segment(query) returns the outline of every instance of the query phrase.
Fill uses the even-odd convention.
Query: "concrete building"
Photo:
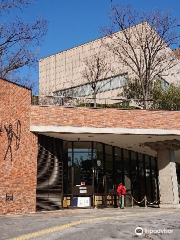
[[[0,214],[27,212],[32,212],[38,210],[54,210],[66,207],[102,207],[117,207],[117,200],[116,189],[119,182],[123,182],[127,189],[125,200],[125,206],[136,204],[141,206],[148,205],[154,205],[166,208],[179,208],[180,164],[180,111],[171,111],[131,109],[109,109],[51,105],[31,105],[31,90],[0,78],[0,202]],[[72,89],[79,93],[81,87],[85,92],[89,96],[88,83],[81,77],[84,66],[82,63],[84,56],[92,55],[99,46],[102,38],[40,60],[40,95],[56,96],[65,94]],[[122,68],[114,56],[109,55],[108,60],[112,64],[115,71],[99,82],[111,79],[110,84],[106,83],[106,88],[100,93],[98,97],[115,98],[124,82],[124,76],[133,74],[126,67]],[[176,74],[169,73],[169,77],[165,81],[174,82]],[[170,70],[176,73],[178,66]],[[148,24],[144,25],[149,28]],[[170,49],[166,50],[171,53]]]
[[[113,103],[118,102],[121,97],[119,95],[122,87],[125,83],[127,78],[131,79],[136,78],[135,71],[131,70],[137,68],[136,64],[130,60],[131,54],[133,59],[137,58],[138,64],[142,64],[140,60],[145,61],[139,41],[142,41],[144,35],[150,39],[153,35],[152,43],[149,39],[148,47],[160,45],[162,50],[158,53],[157,57],[158,59],[161,54],[161,60],[155,59],[156,64],[153,68],[154,73],[162,80],[162,84],[166,88],[169,83],[176,83],[180,78],[180,72],[179,74],[180,64],[176,54],[163,41],[147,22],[143,23],[139,24],[125,30],[132,40],[131,41],[133,45],[133,51],[127,43],[125,47],[127,52],[129,52],[129,56],[126,56],[127,60],[131,66],[130,67],[119,59],[118,54],[115,54],[113,49],[117,48],[123,51],[123,47],[120,47],[119,42],[123,41],[125,45],[126,40],[123,33],[125,31],[120,31],[108,36],[103,37],[59,53],[40,59],[39,64],[39,95],[42,96],[67,97],[80,98],[82,102],[84,98],[93,97],[93,90],[90,83],[93,82],[87,78],[84,73],[87,71],[87,75],[92,75],[95,70],[97,72],[97,67],[96,63],[98,56],[100,59],[100,65],[104,62],[106,66],[103,72],[98,72],[100,76],[98,79],[98,85],[97,98],[99,101],[104,103],[106,98],[106,103]],[[90,65],[92,64],[91,69],[88,68],[87,64]],[[142,36],[138,33],[142,31]],[[165,65],[167,70],[163,70]],[[169,59],[164,61],[163,62],[162,59]],[[145,67],[141,66],[142,70]],[[162,61],[162,64],[158,63]],[[92,65],[94,69],[92,71]],[[141,36],[136,36],[138,34]]]

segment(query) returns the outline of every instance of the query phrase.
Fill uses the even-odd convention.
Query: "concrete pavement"
[[[0,216],[0,240],[8,240],[12,239],[17,240],[31,239],[36,240],[57,240],[61,239],[74,240],[84,239],[89,240],[101,239],[105,240],[114,239],[151,239],[155,240],[158,239],[179,240],[180,232],[180,210],[172,209],[148,208],[143,208],[136,207],[132,208],[119,209],[115,208],[95,209],[67,209],[54,212],[46,212],[26,214],[16,214],[4,216]]]

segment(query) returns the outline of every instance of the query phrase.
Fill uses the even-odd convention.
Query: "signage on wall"
[[[87,190],[80,190],[80,193],[87,193]]]
[[[87,187],[83,186],[85,187],[79,187],[79,193],[83,194],[81,193],[87,193]]]
[[[85,185],[85,182],[81,182],[81,185]]]
[[[6,201],[13,201],[13,193],[6,193]]]
[[[8,126],[3,125],[5,126],[4,127],[6,131],[7,135],[8,143],[7,149],[4,157],[4,161],[7,157],[7,154],[10,153],[10,158],[12,162],[12,142],[15,137],[16,142],[16,146],[15,150],[16,152],[19,148],[20,142],[21,129],[21,125],[20,120],[17,121],[16,130],[16,134],[13,130],[13,127],[11,123],[10,122]]]

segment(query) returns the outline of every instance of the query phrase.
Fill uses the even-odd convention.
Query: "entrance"
[[[93,160],[93,152],[92,143],[88,142],[83,143],[81,142],[74,142],[72,145],[72,150],[69,151],[69,155],[71,155],[72,159],[72,165],[71,169],[72,177],[72,196],[73,206],[82,207],[89,207],[92,205],[93,201],[92,197],[94,193],[94,181]]]
[[[115,204],[112,200],[115,193],[114,183],[113,176],[113,160],[112,147],[108,145],[105,150],[105,146],[101,143],[85,142],[72,142],[72,148],[69,149],[69,154],[72,159],[71,173],[72,185],[72,192],[73,206],[75,205],[79,206],[77,199],[81,201],[86,200],[87,202],[87,206],[93,206],[97,205],[106,206],[111,202],[111,206]],[[104,152],[106,149],[106,160],[104,157]]]
[[[42,135],[39,135],[39,142],[37,180],[37,210],[54,210],[70,206],[105,206],[105,207],[109,206],[116,207],[118,198],[116,192],[117,186],[121,181],[126,187],[125,206],[130,206],[132,201],[132,197],[139,202],[146,196],[149,202],[153,202],[159,200],[157,165],[157,159],[154,157],[98,142],[68,142],[57,138],[53,138]],[[180,168],[177,168],[178,173]]]
[[[87,206],[109,206],[116,207],[118,202],[118,197],[116,193],[117,186],[121,182],[126,186],[127,192],[126,190],[125,205],[130,207],[132,202],[132,197],[139,202],[146,196],[149,202],[157,201],[159,198],[158,184],[157,163],[156,158],[143,154],[97,142],[82,142],[67,142],[68,158],[64,158],[64,196],[69,197],[72,206],[79,206],[77,201],[82,201],[88,201]]]

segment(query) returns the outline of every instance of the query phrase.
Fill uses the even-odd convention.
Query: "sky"
[[[110,7],[112,3],[115,4],[127,5],[130,4],[135,10],[140,11],[144,10],[150,12],[156,9],[163,10],[161,11],[171,10],[173,14],[176,18],[180,18],[180,0],[112,0],[36,0],[36,4],[27,8],[24,13],[24,17],[27,21],[31,21],[39,15],[43,16],[48,22],[48,31],[42,44],[40,50],[39,59],[46,57],[50,55],[54,54],[90,41],[95,39],[101,37],[100,27],[109,25],[109,17]],[[36,82],[36,86],[33,93],[38,93],[38,65],[36,69],[31,69],[30,73],[30,77]],[[22,75],[25,74],[29,74],[29,70],[25,69],[21,71]]]

